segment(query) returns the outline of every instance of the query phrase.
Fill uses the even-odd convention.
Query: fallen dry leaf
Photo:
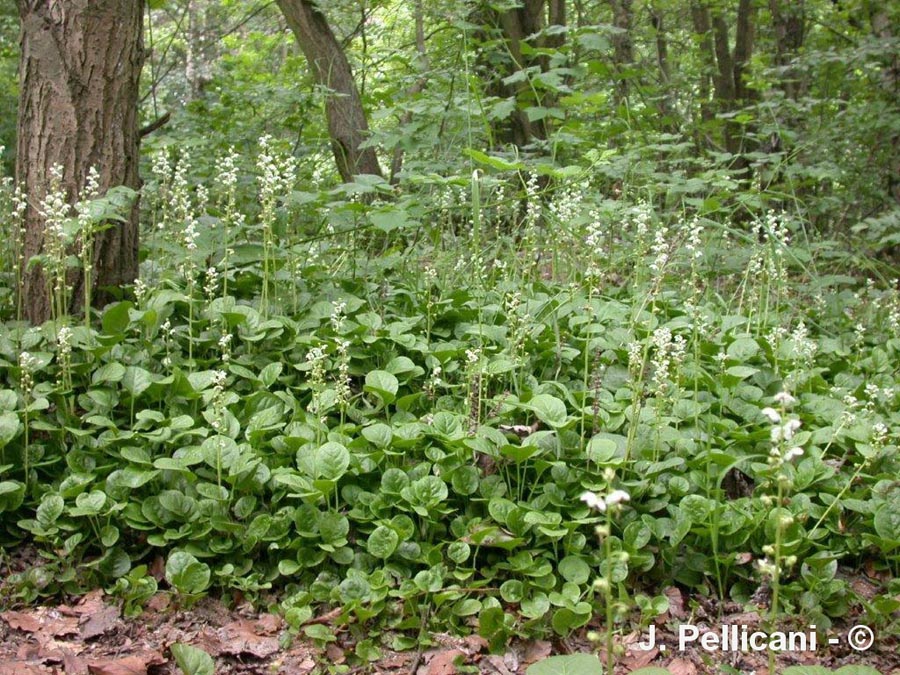
[[[326,648],[326,655],[331,663],[339,665],[343,664],[346,660],[346,658],[344,650],[334,643],[329,643]]]
[[[217,637],[220,642],[218,652],[238,656],[245,654],[259,659],[263,659],[279,651],[280,647],[277,638],[258,635],[254,629],[254,622],[246,619],[242,619],[228,624],[217,631]]]
[[[171,603],[171,595],[166,592],[159,592],[147,601],[145,607],[148,611],[158,613],[163,611],[168,608]]]
[[[10,661],[0,663],[0,675],[47,675],[47,671],[43,669],[21,661]]]
[[[155,652],[146,651],[137,654],[115,659],[98,660],[88,663],[88,668],[91,675],[147,675],[147,671],[150,666],[161,665],[167,662],[161,655]]]
[[[54,664],[63,663],[63,671],[67,675],[88,675],[87,663],[78,654],[80,645],[72,645],[73,649],[68,646],[58,643],[57,648],[51,651],[44,649],[41,653],[39,660],[45,664]]]
[[[78,618],[73,616],[67,616],[61,615],[54,611],[50,611],[43,621],[43,630],[57,637],[70,636],[75,636],[80,633],[78,625]]]
[[[278,616],[274,614],[263,614],[256,619],[254,626],[261,634],[268,635],[273,635],[279,631],[282,626],[282,619]]]
[[[641,668],[650,664],[655,658],[659,652],[659,649],[655,647],[651,649],[640,649],[635,645],[630,645],[621,661],[630,670]]]
[[[760,625],[761,617],[758,612],[739,612],[741,613],[729,614],[723,620],[723,625],[734,625],[751,627],[752,628]]]
[[[675,658],[667,667],[671,675],[697,675],[697,668],[691,661],[681,658]]]
[[[850,584],[852,589],[861,597],[867,600],[872,600],[878,593],[879,587],[866,579],[861,577],[857,577],[850,582]]]
[[[71,650],[67,649],[62,651],[64,668],[66,675],[88,675],[89,671],[88,670],[86,661],[77,654]]]
[[[462,639],[465,650],[470,654],[477,654],[487,650],[490,644],[481,636],[474,633]]]
[[[513,675],[513,672],[509,668],[503,656],[495,655],[489,655],[483,660],[496,672],[502,675]]]
[[[464,656],[463,652],[458,649],[448,649],[436,653],[431,659],[426,671],[427,675],[454,675],[458,672],[455,660]]]
[[[74,607],[59,607],[60,611],[65,614],[70,614],[81,616],[88,616],[96,613],[102,610],[107,606],[103,599],[103,589],[98,589],[85,594]]]
[[[13,629],[31,633],[38,632],[41,628],[40,622],[33,614],[13,611],[1,613],[0,617]]]
[[[687,617],[688,613],[685,609],[685,604],[683,594],[679,588],[671,586],[664,589],[663,593],[667,598],[669,602],[669,607],[668,612],[671,617],[677,619],[683,619]]]
[[[80,633],[83,640],[88,640],[109,632],[118,622],[120,614],[119,609],[115,606],[104,604],[94,612],[89,615],[84,616],[81,621]]]
[[[537,640],[528,644],[522,659],[522,665],[527,666],[548,658],[552,652],[552,645],[549,641]]]

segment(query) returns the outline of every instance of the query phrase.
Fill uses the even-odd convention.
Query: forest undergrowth
[[[753,210],[634,189],[614,194],[588,170],[535,174],[474,151],[475,172],[462,178],[422,177],[415,191],[402,191],[370,176],[336,188],[298,186],[294,161],[264,138],[257,158],[222,157],[215,166],[216,182],[194,181],[188,156],[160,152],[141,199],[146,218],[140,279],[100,312],[79,313],[90,297],[72,298],[68,270],[90,259],[91,235],[131,205],[127,189],[99,198],[88,186],[74,209],[52,192],[41,206],[54,237],[41,261],[50,281],[55,316],[42,326],[27,326],[15,293],[21,249],[19,199],[8,183],[3,191],[6,240],[0,345],[0,535],[5,559],[25,543],[36,548],[40,561],[3,581],[3,604],[28,604],[104,587],[133,616],[161,590],[186,606],[211,593],[275,608],[294,632],[325,645],[340,626],[358,637],[357,656],[363,663],[383,645],[412,649],[438,630],[461,635],[477,632],[496,650],[514,638],[563,637],[587,627],[608,656],[616,654],[615,636],[650,625],[669,610],[668,586],[678,586],[695,606],[706,597],[756,607],[770,630],[813,624],[826,633],[835,622],[862,615],[877,635],[897,635],[900,602],[900,484],[898,477],[900,294],[891,267],[854,252],[856,241],[813,234],[798,209],[783,202]],[[317,611],[334,608],[335,623],[309,623]],[[852,581],[861,574],[876,591],[860,595]]]

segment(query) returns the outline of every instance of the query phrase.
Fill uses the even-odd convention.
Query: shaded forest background
[[[144,126],[170,114],[172,120],[143,140],[144,154],[173,145],[190,152],[201,175],[212,170],[203,162],[232,146],[249,153],[263,134],[275,135],[299,159],[302,176],[311,182],[347,180],[352,170],[329,162],[327,149],[341,132],[365,138],[365,164],[354,173],[381,173],[393,183],[427,174],[452,175],[474,165],[465,148],[485,150],[508,160],[563,167],[587,160],[598,185],[609,195],[622,188],[673,204],[685,198],[701,204],[704,213],[722,212],[740,219],[774,206],[794,210],[819,231],[873,230],[873,246],[888,247],[898,196],[896,9],[891,4],[866,1],[738,2],[560,2],[332,2],[319,13],[311,2],[260,3],[173,1],[148,6],[140,110]],[[330,48],[314,40],[324,30],[332,30],[351,70],[362,106],[359,116],[329,123],[325,113],[336,101],[309,58]],[[0,142],[14,149],[18,23],[10,1],[0,19],[3,115]],[[294,37],[297,8],[324,23]],[[15,161],[9,150],[4,159],[9,169]]]

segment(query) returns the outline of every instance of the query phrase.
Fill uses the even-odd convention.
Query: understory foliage
[[[668,608],[664,587],[771,608],[773,624],[784,611],[824,628],[834,619],[863,609],[875,628],[895,631],[900,557],[900,464],[897,457],[900,338],[900,294],[890,278],[860,276],[843,242],[805,240],[805,223],[787,211],[760,211],[742,228],[686,202],[677,210],[630,192],[605,198],[594,168],[539,174],[484,153],[471,153],[478,170],[462,178],[424,177],[415,191],[398,191],[371,176],[329,191],[297,184],[295,161],[267,137],[254,157],[222,156],[213,183],[194,182],[188,154],[155,156],[142,200],[146,219],[141,280],[88,321],[61,315],[35,328],[17,320],[13,295],[3,296],[6,321],[0,325],[0,537],[5,552],[26,541],[37,547],[42,563],[8,579],[3,592],[21,602],[103,586],[135,614],[158,589],[172,589],[185,603],[214,590],[279,606],[289,625],[322,642],[334,639],[331,625],[306,622],[323,608],[340,608],[338,623],[359,635],[358,657],[374,658],[384,640],[396,648],[421,644],[434,628],[481,632],[496,649],[515,636],[566,635],[599,616],[607,631],[649,622]],[[72,247],[91,229],[90,208],[68,218]],[[874,593],[860,596],[849,582],[863,568],[879,584]],[[15,198],[8,194],[10,241],[16,240]],[[112,217],[108,203],[95,218]]]

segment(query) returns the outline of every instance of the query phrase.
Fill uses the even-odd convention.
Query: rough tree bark
[[[354,176],[360,174],[383,175],[374,149],[360,147],[367,138],[368,124],[359,93],[350,65],[342,48],[321,11],[309,0],[277,0],[278,5],[295,36],[309,64],[314,80],[329,91],[326,101],[326,113],[333,152],[339,173],[344,181],[351,181]]]
[[[124,185],[136,190],[139,186],[137,105],[140,74],[144,57],[142,39],[143,0],[17,0],[21,24],[20,89],[16,176],[29,197],[25,217],[25,262],[23,296],[26,318],[37,325],[50,317],[50,299],[44,274],[39,266],[28,266],[28,260],[44,250],[44,222],[38,207],[47,192],[51,166],[60,165],[63,171],[63,187],[71,203],[84,185],[91,166],[99,172],[101,194],[113,186]],[[128,219],[94,236],[93,286],[97,289],[131,283],[138,272],[138,212],[136,203]],[[73,309],[80,306],[83,275],[74,271],[69,282],[74,284]],[[94,303],[99,306],[111,298],[100,291],[93,293]]]

